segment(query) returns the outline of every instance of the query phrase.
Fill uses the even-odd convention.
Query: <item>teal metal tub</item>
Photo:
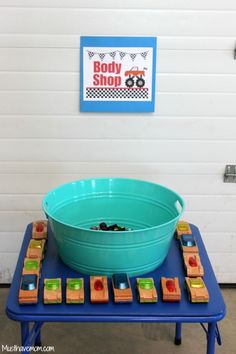
[[[164,260],[167,255],[172,238],[178,221],[184,209],[184,201],[178,194],[167,188],[157,184],[139,180],[124,178],[93,178],[95,179],[80,180],[57,187],[48,193],[43,200],[43,209],[48,218],[56,240],[59,255],[65,264],[83,273],[90,274],[103,274],[110,275],[114,273],[126,272],[130,276],[140,275],[151,271],[159,266]],[[123,225],[133,231],[110,231],[90,230],[91,226],[102,223]]]

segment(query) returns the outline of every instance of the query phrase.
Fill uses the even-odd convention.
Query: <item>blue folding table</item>
[[[224,318],[226,311],[225,304],[218,285],[198,228],[191,224],[192,231],[197,243],[202,263],[205,271],[204,280],[209,292],[210,299],[209,303],[190,303],[187,292],[184,285],[184,279],[185,275],[182,256],[178,241],[173,238],[167,258],[159,268],[145,276],[154,278],[158,294],[158,302],[153,304],[140,304],[137,299],[135,289],[135,277],[130,279],[134,297],[133,303],[127,304],[114,304],[110,278],[108,281],[110,299],[108,304],[90,304],[89,281],[89,276],[84,276],[68,267],[62,262],[58,256],[54,239],[51,230],[49,230],[47,247],[41,273],[39,296],[39,300],[37,305],[27,305],[23,306],[18,304],[18,295],[23,264],[24,259],[31,235],[32,228],[32,224],[29,224],[26,230],[19,257],[7,301],[6,310],[8,317],[21,323],[22,346],[42,345],[40,335],[42,325],[46,322],[172,322],[176,324],[175,339],[175,344],[181,344],[181,327],[182,323],[200,323],[206,333],[207,345],[207,354],[215,354],[215,340],[221,345],[221,340],[217,322]],[[67,277],[79,277],[83,276],[85,281],[85,303],[81,305],[73,305],[65,303],[65,285]],[[62,304],[54,305],[43,305],[43,278],[52,278],[61,277],[63,288],[63,299]],[[182,293],[182,297],[180,303],[175,303],[163,302],[160,285],[160,280],[161,276],[170,277],[178,276]],[[34,323],[31,331],[29,325],[32,321]]]

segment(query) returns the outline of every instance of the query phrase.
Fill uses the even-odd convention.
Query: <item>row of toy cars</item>
[[[112,274],[111,280],[114,298],[114,303],[129,303],[133,301],[133,294],[129,278],[126,273]],[[107,276],[102,275],[100,276],[90,276],[90,303],[108,303],[109,299],[108,280]],[[153,278],[136,278],[136,287],[139,303],[155,303],[158,299],[157,291],[154,282]],[[66,278],[66,304],[80,304],[84,303],[84,283],[83,278]],[[167,278],[161,277],[161,283],[163,295],[163,301],[180,301],[181,297],[181,293],[179,285],[178,278]],[[61,279],[47,279],[46,281],[51,282],[50,289],[46,283],[44,289],[44,303],[58,303],[57,298],[62,298],[62,287]],[[50,296],[51,301],[48,300]],[[47,288],[47,294],[45,291]],[[46,294],[48,298],[45,298]]]
[[[177,225],[176,232],[176,236],[179,241],[182,252],[183,260],[186,273],[185,281],[187,289],[189,296],[189,300],[194,303],[205,302],[209,302],[209,294],[205,284],[202,278],[204,275],[204,269],[202,265],[197,244],[192,232],[191,228],[188,222],[184,221],[179,221]]]
[[[115,304],[116,303],[129,303],[133,301],[133,295],[132,290],[128,276],[124,273],[120,273],[118,274],[114,274],[111,278]],[[109,299],[108,280],[107,276],[102,275],[100,276],[90,276],[90,303],[108,303]],[[153,303],[157,302],[158,298],[156,289],[153,278],[136,278],[136,287],[139,303]],[[83,278],[66,278],[66,304],[84,304],[84,282]],[[57,278],[53,279],[44,279],[44,304],[57,304],[62,302],[62,282],[61,278]],[[178,278],[166,278],[162,277],[161,282],[163,293],[163,301],[180,301],[181,297],[181,293],[179,287]]]
[[[34,304],[38,302],[38,297],[39,281],[41,269],[41,264],[44,258],[45,248],[46,243],[47,239],[47,221],[43,220],[33,222],[32,227],[32,237],[29,243],[24,261],[20,286],[18,297],[19,304]]]

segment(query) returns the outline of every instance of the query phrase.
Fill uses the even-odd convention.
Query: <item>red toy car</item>
[[[47,239],[47,228],[48,224],[47,220],[39,220],[34,222],[33,221],[32,228],[32,238],[36,240]]]
[[[90,279],[90,297],[91,303],[107,303],[109,300],[108,288],[107,281],[107,277],[105,276],[91,276]]]
[[[163,301],[171,301],[169,302],[176,301],[180,301],[181,299],[181,291],[179,286],[179,282],[177,277],[173,278],[169,278],[161,277],[161,284],[163,297]]]
[[[204,276],[204,269],[201,263],[199,255],[194,253],[183,253],[183,258],[185,266],[187,276],[190,277],[195,277]]]

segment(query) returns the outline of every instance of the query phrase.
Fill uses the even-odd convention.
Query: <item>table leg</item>
[[[22,321],[21,324],[21,343],[23,347],[26,343],[25,344],[27,337],[28,339],[29,333],[29,322]]]
[[[26,342],[28,338],[29,334],[29,322],[22,321],[21,324],[21,343],[23,347],[26,347],[28,344]],[[23,352],[26,352],[24,349]]]
[[[35,346],[41,346],[41,329],[38,334],[35,338]]]
[[[208,327],[207,344],[207,354],[214,354],[215,352],[215,340],[216,326],[216,322],[211,322],[213,323],[208,323]]]
[[[175,343],[176,345],[180,345],[181,343],[181,337],[182,323],[180,322],[176,322],[175,337]]]

